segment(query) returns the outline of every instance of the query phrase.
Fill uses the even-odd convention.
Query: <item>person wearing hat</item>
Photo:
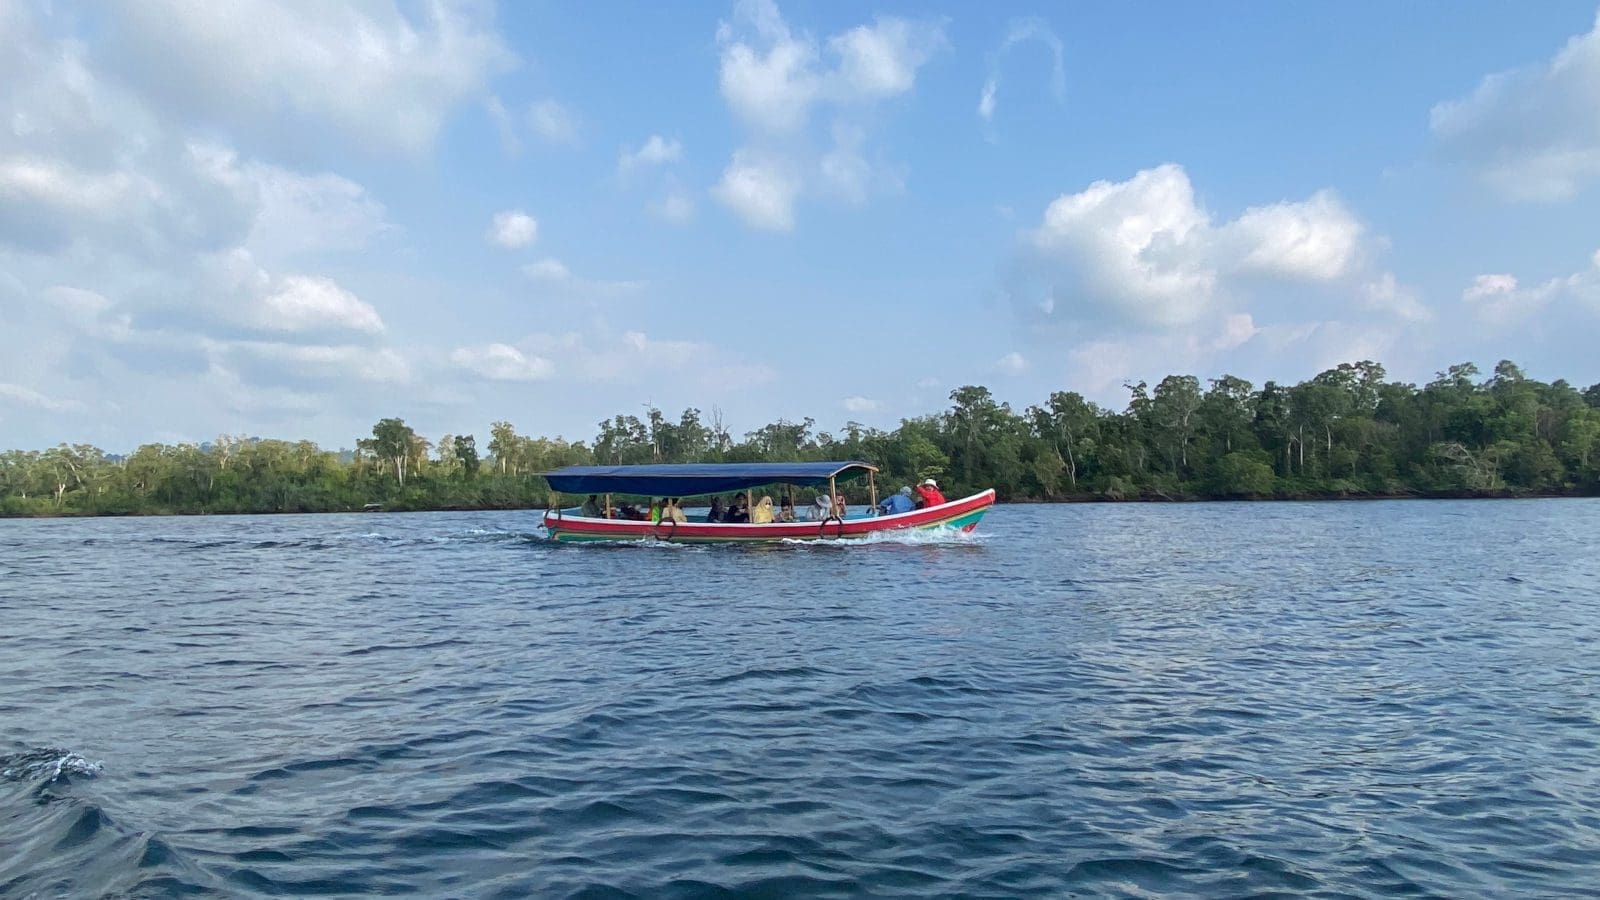
[[[891,495],[878,504],[877,508],[880,514],[891,515],[913,511],[916,506],[912,496],[913,492],[911,486],[902,486],[896,494]]]
[[[916,487],[919,500],[918,507],[925,508],[944,504],[946,501],[934,479],[928,477]]]

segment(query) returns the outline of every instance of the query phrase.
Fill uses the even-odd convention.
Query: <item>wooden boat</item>
[[[861,462],[819,462],[811,463],[759,463],[568,467],[543,474],[555,494],[543,520],[550,538],[559,541],[629,541],[652,540],[690,543],[779,541],[865,538],[887,532],[941,528],[971,532],[996,499],[993,489],[935,506],[892,515],[875,515],[877,502],[874,466]],[[867,478],[870,505],[842,516],[827,514],[820,520],[760,524],[708,522],[702,513],[678,522],[668,516],[659,521],[620,518],[612,501],[618,495],[648,498],[694,498],[743,492],[749,507],[757,488],[785,485],[792,504],[793,488],[827,488],[827,496],[838,496],[838,482]],[[583,515],[578,507],[562,508],[560,495],[593,495],[602,515]]]

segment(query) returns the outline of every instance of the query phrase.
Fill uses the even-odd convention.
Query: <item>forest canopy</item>
[[[688,408],[674,421],[652,407],[645,418],[621,414],[602,421],[591,443],[522,435],[507,421],[494,422],[484,449],[469,435],[445,435],[431,442],[398,418],[382,419],[351,450],[329,451],[311,442],[225,436],[203,444],[146,444],[121,457],[82,443],[0,453],[0,515],[61,515],[347,511],[378,504],[387,509],[507,509],[545,506],[549,489],[537,473],[566,465],[860,459],[880,465],[879,485],[889,488],[934,476],[952,498],[994,486],[1001,500],[1165,500],[1417,496],[1498,496],[1600,493],[1600,384],[1581,390],[1564,381],[1540,383],[1506,360],[1485,378],[1472,363],[1456,364],[1422,387],[1388,380],[1382,365],[1366,361],[1339,365],[1299,384],[1253,384],[1228,374],[1205,382],[1187,374],[1128,385],[1129,399],[1123,410],[1105,408],[1067,390],[1018,411],[975,384],[954,389],[944,411],[905,420],[889,432],[850,422],[835,432],[819,431],[813,419],[776,421],[736,437],[713,416]]]

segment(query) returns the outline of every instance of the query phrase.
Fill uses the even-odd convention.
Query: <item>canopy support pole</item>
[[[843,514],[842,505],[837,491],[836,476],[830,476],[829,481],[829,496],[831,509],[836,517],[843,519]]]
[[[553,491],[550,496],[549,500],[550,508],[554,512],[557,519],[561,518],[560,491]]]
[[[875,483],[875,472],[868,470],[869,500],[871,506],[875,509],[877,506],[877,493]]]
[[[798,520],[798,512],[795,508],[794,486],[790,483],[785,485],[788,506],[792,516]]]
[[[607,520],[613,518],[612,509],[612,495],[608,492],[605,496],[605,505],[604,516]]]
[[[746,522],[753,521],[753,512],[754,508],[753,497],[753,490],[747,488],[745,492],[746,508]]]

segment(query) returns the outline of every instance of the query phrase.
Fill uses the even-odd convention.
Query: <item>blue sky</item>
[[[740,2],[695,5],[249,2],[194,7],[177,1],[0,3],[0,446],[90,441],[111,449],[244,433],[349,446],[380,417],[398,414],[431,438],[509,420],[523,432],[589,440],[600,418],[657,407],[718,409],[736,434],[781,417],[882,425],[941,408],[952,387],[980,382],[1020,408],[1066,388],[1120,408],[1124,382],[1179,372],[1297,381],[1344,360],[1377,359],[1397,378],[1422,382],[1452,362],[1515,359],[1537,377],[1600,382],[1600,30],[1593,1],[1531,4],[871,4]]]

